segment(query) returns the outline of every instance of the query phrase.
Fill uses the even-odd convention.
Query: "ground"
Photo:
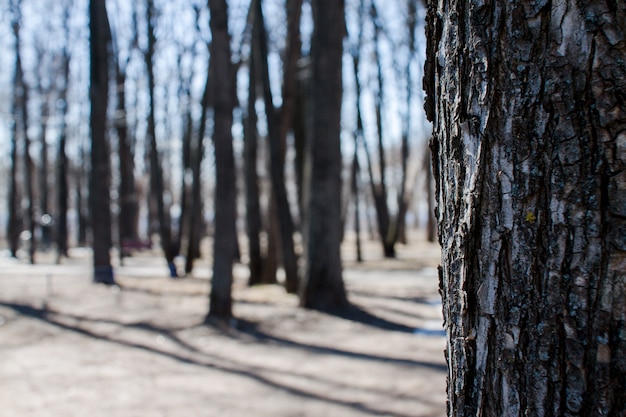
[[[296,297],[285,293],[280,286],[245,286],[246,266],[236,266],[234,318],[230,323],[204,323],[208,305],[209,260],[198,264],[193,278],[168,279],[164,261],[153,252],[140,253],[114,268],[120,288],[92,284],[89,251],[77,249],[60,265],[56,265],[52,255],[41,254],[35,267],[0,254],[0,417],[32,417],[231,416],[314,417],[355,416],[439,417],[445,415],[445,382],[446,374],[440,300],[437,291],[438,248],[432,244],[420,243],[400,248],[398,260],[380,260],[377,246],[369,248],[364,265],[355,263],[345,248],[345,278],[350,300],[359,310],[343,317],[298,308]]]

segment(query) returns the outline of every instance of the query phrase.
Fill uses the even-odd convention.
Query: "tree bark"
[[[91,130],[91,149],[90,198],[91,224],[93,236],[93,244],[94,282],[110,285],[115,284],[113,269],[110,262],[111,233],[110,188],[111,175],[110,170],[110,151],[106,133],[107,107],[108,102],[109,62],[111,47],[111,33],[106,9],[105,0],[91,0],[89,4],[90,50],[91,63],[90,70],[90,88],[91,110],[90,120]]]
[[[215,228],[212,287],[211,288],[209,316],[222,317],[232,317],[232,300],[231,291],[233,276],[232,269],[236,254],[237,238],[235,226],[236,210],[236,188],[232,130],[234,101],[233,91],[234,79],[233,65],[231,61],[230,36],[228,30],[228,14],[226,0],[208,0],[211,18],[210,23],[212,37],[210,65],[209,72],[216,77],[212,84],[214,103],[214,138],[216,177],[215,202]]]
[[[435,127],[431,143],[437,189],[439,237],[442,248],[441,289],[447,335],[448,387],[448,416],[626,416],[626,239],[626,104],[624,98],[626,87],[626,8],[622,2],[588,1],[534,2],[509,1],[490,4],[463,0],[447,0],[429,3],[427,62],[425,70],[426,110]]]
[[[310,135],[307,145],[308,170],[305,181],[305,200],[307,204],[304,239],[306,259],[305,276],[301,291],[301,305],[305,307],[326,310],[344,309],[348,304],[342,274],[340,247],[341,231],[341,203],[340,199],[342,183],[341,179],[342,161],[340,143],[341,120],[343,39],[345,34],[344,5],[343,0],[312,0],[314,29],[311,44],[312,71],[308,131]]]

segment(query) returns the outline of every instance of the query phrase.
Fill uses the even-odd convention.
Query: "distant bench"
[[[133,252],[152,249],[152,244],[151,240],[131,239],[125,238],[120,240],[120,258],[128,257],[132,255]]]

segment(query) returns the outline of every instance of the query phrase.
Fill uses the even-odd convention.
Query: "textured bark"
[[[308,131],[310,136],[307,141],[306,167],[308,171],[305,175],[305,200],[307,204],[304,239],[305,251],[305,277],[301,290],[301,306],[323,310],[332,310],[344,308],[348,305],[342,275],[342,270],[340,250],[341,228],[341,176],[342,162],[340,145],[342,86],[342,72],[343,38],[345,34],[344,5],[343,0],[313,0],[312,4],[314,28],[311,44],[312,71]]]
[[[236,254],[237,240],[235,225],[236,207],[235,199],[236,195],[235,170],[232,131],[234,100],[233,90],[234,78],[233,65],[231,61],[230,38],[228,30],[228,14],[226,0],[208,0],[211,17],[210,22],[212,37],[210,66],[209,70],[216,78],[212,84],[214,103],[214,139],[216,176],[215,201],[215,227],[212,286],[211,288],[209,316],[226,317],[232,316],[232,300],[231,291],[233,276],[232,269]]]
[[[92,246],[93,250],[94,276],[94,282],[110,285],[115,283],[110,259],[111,235],[110,190],[111,175],[110,170],[110,151],[106,133],[107,106],[108,102],[109,63],[111,43],[111,34],[106,9],[105,0],[91,0],[89,4],[90,50],[91,63],[90,70],[90,89],[91,111],[90,117],[91,133],[91,165],[89,197],[93,238]]]
[[[460,0],[448,0],[429,4],[426,74],[427,112],[434,124],[433,163],[437,186],[439,233],[442,250],[441,288],[447,332],[448,388],[448,416],[626,416],[626,170],[626,64],[626,5],[614,1],[508,2],[488,3]]]

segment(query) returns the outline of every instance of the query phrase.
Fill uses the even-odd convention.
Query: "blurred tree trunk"
[[[19,98],[20,115],[19,120],[23,143],[23,159],[24,183],[26,203],[26,212],[25,217],[27,229],[29,233],[29,247],[28,245],[29,261],[31,264],[35,264],[36,241],[35,224],[35,208],[33,184],[33,173],[34,167],[30,152],[31,143],[28,131],[28,90],[29,88],[24,79],[24,74],[22,66],[21,55],[19,50],[20,42],[20,24],[18,19],[18,23],[14,28],[14,36],[16,40],[16,79]],[[20,12],[19,9],[17,12],[19,17]],[[18,2],[18,9],[21,2]]]
[[[382,109],[384,98],[384,82],[380,49],[380,34],[382,30],[379,20],[378,12],[375,4],[373,0],[370,5],[370,16],[374,25],[374,53],[376,64],[376,70],[377,89],[375,97],[375,114],[378,150],[379,182],[373,186],[372,190],[376,208],[380,238],[382,244],[385,257],[391,258],[395,257],[395,242],[393,238],[394,233],[392,229],[393,226],[388,204],[386,152],[385,153]]]
[[[299,284],[297,260],[294,248],[293,236],[295,230],[287,196],[284,174],[284,137],[282,137],[280,121],[277,116],[272,97],[269,76],[267,38],[261,4],[261,0],[255,0],[255,14],[252,39],[253,45],[253,50],[258,68],[260,79],[258,80],[262,88],[264,104],[267,122],[270,153],[270,170],[272,186],[272,193],[276,204],[282,250],[282,260],[286,278],[286,290],[291,293],[297,292]],[[286,137],[286,127],[284,133]]]
[[[154,92],[155,88],[154,65],[154,56],[156,39],[154,29],[154,25],[156,17],[156,13],[153,0],[147,0],[146,14],[148,48],[145,55],[145,59],[147,71],[149,104],[148,123],[149,158],[150,164],[150,193],[156,204],[158,229],[160,240],[160,244],[164,254],[169,269],[170,277],[176,277],[177,273],[174,263],[174,254],[172,249],[171,228],[171,219],[168,211],[165,206],[164,196],[165,190],[163,176],[162,163],[158,148],[156,136],[155,105],[155,101]]]
[[[210,12],[210,25],[212,37],[209,71],[215,78],[211,85],[213,91],[214,109],[214,138],[216,177],[215,202],[215,232],[213,254],[213,272],[210,299],[209,317],[232,317],[232,298],[231,291],[233,276],[233,264],[236,256],[237,238],[235,225],[236,213],[236,185],[232,130],[235,89],[234,69],[231,59],[230,36],[228,30],[228,13],[226,0],[208,0]]]
[[[17,257],[19,246],[20,234],[23,224],[22,217],[20,211],[21,201],[18,185],[18,154],[19,140],[21,125],[20,121],[22,108],[21,103],[23,99],[23,86],[21,86],[21,65],[20,42],[19,32],[21,23],[21,18],[20,1],[13,0],[10,5],[11,7],[11,22],[15,45],[15,62],[13,80],[12,118],[11,131],[10,172],[8,202],[8,215],[7,234],[10,252],[12,257]]]
[[[120,177],[119,188],[119,210],[118,221],[120,245],[123,245],[124,241],[134,241],[138,239],[138,222],[139,202],[135,179],[134,146],[134,142],[129,134],[127,113],[126,108],[126,76],[125,69],[117,61],[116,67],[117,102],[116,115],[116,128],[118,139],[118,146]]]
[[[69,163],[66,150],[67,138],[68,90],[69,90],[70,70],[69,35],[69,29],[67,24],[70,7],[66,4],[64,9],[65,21],[64,25],[65,37],[65,44],[63,49],[62,64],[63,80],[59,96],[61,125],[59,129],[59,138],[56,165],[57,199],[56,234],[57,254],[57,264],[64,257],[68,257],[68,200],[69,196],[68,173],[68,165]]]
[[[304,223],[305,227],[304,240],[306,259],[305,276],[301,291],[300,303],[304,307],[325,310],[333,310],[345,308],[348,304],[342,274],[340,246],[341,232],[341,203],[340,199],[342,184],[341,177],[342,163],[340,142],[341,120],[343,39],[345,34],[344,5],[343,0],[313,0],[312,5],[314,28],[311,44],[312,76],[311,80],[309,122],[308,129],[310,136],[307,145],[307,157],[309,161],[304,164],[310,168],[305,174],[305,199],[308,203]]]
[[[187,253],[188,243],[188,238],[191,231],[191,225],[189,221],[190,213],[192,178],[191,145],[193,134],[193,119],[190,106],[188,106],[183,115],[182,154],[182,172],[180,205],[179,230],[176,240],[176,247],[183,253]],[[190,104],[192,99],[189,84],[184,89],[183,95]],[[187,242],[183,243],[186,238]]]
[[[110,188],[111,175],[110,168],[110,149],[106,133],[107,107],[109,90],[108,86],[109,80],[108,72],[111,47],[111,33],[106,9],[105,0],[91,0],[89,4],[90,52],[91,61],[90,70],[90,88],[91,110],[90,120],[91,130],[91,163],[90,190],[91,224],[93,236],[94,283],[115,284],[112,265],[110,261],[111,235]]]
[[[430,149],[426,149],[424,155],[423,171],[425,172],[426,176],[425,183],[425,187],[427,199],[428,214],[427,221],[427,240],[434,243],[437,239],[437,222],[435,214],[436,209],[435,204],[433,171],[432,168],[432,160],[433,156]]]
[[[263,282],[263,261],[260,242],[260,235],[262,228],[257,166],[258,152],[258,136],[256,107],[257,93],[256,74],[257,68],[255,54],[253,53],[250,58],[249,69],[248,99],[246,117],[244,121],[244,165],[246,213],[246,229],[248,240],[249,272],[250,270],[249,285],[256,285]],[[255,5],[253,0],[251,6]]]
[[[434,125],[433,150],[438,205],[439,239],[442,246],[441,290],[447,335],[448,387],[448,416],[626,416],[626,142],[626,64],[626,7],[623,2],[573,1],[534,3],[511,1],[482,6],[468,0],[446,0],[429,4],[427,19],[426,111]]]
[[[417,20],[417,0],[407,0],[407,16],[406,20],[408,39],[409,43],[408,48],[408,55],[405,72],[406,92],[406,105],[405,112],[403,116],[403,127],[401,143],[401,179],[397,202],[398,207],[391,238],[395,242],[407,244],[406,227],[406,216],[409,206],[409,195],[407,194],[408,182],[408,162],[410,154],[410,149],[409,138],[411,134],[412,114],[411,110],[413,98],[413,83],[412,70],[413,58],[416,54],[416,48],[415,35]]]
[[[354,218],[355,238],[356,260],[360,263],[363,261],[361,244],[361,234],[360,223],[361,219],[360,204],[359,181],[360,173],[360,169],[358,157],[358,153],[357,140],[355,140],[355,150],[354,152],[351,170],[351,191],[354,203]]]
[[[50,110],[48,101],[51,90],[51,87],[43,84],[50,81],[46,79],[47,74],[42,74],[38,77],[37,86],[37,93],[40,97],[40,131],[39,142],[40,150],[38,172],[38,185],[39,191],[38,196],[39,210],[35,214],[35,221],[39,225],[41,234],[41,244],[44,249],[49,249],[52,237],[52,220],[50,216],[49,191],[50,187],[49,180],[49,161],[47,137],[48,121],[50,117]],[[42,51],[38,51],[38,57],[39,69],[45,68],[43,56],[45,53]]]
[[[208,112],[209,108],[213,107],[213,103],[215,91],[213,68],[210,64],[205,81],[205,86],[201,103],[201,113],[198,132],[195,142],[190,144],[191,150],[191,155],[190,159],[192,178],[191,203],[191,212],[188,218],[189,226],[189,231],[185,269],[186,275],[191,274],[194,261],[200,257],[200,245],[204,229],[204,220],[202,216],[202,189],[201,168],[205,150],[204,139],[206,131]]]
[[[76,199],[76,207],[78,220],[77,229],[77,241],[79,246],[86,246],[91,243],[88,241],[88,230],[91,216],[90,211],[90,204],[88,200],[88,189],[90,180],[89,167],[85,164],[79,164],[79,166],[74,166],[72,172],[75,183]],[[79,145],[80,149],[80,160],[85,161],[88,157],[85,151],[85,144],[82,143]]]

